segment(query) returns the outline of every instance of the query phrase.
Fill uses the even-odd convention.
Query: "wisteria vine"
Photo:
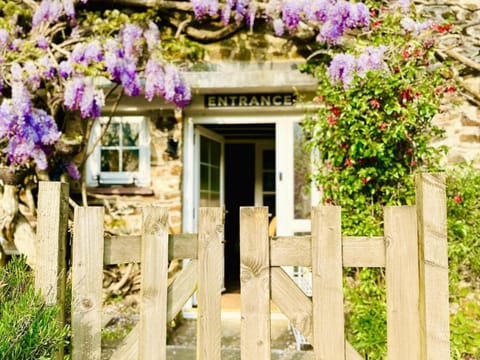
[[[60,133],[54,121],[58,108],[78,112],[82,118],[99,118],[105,103],[105,91],[95,83],[95,78],[103,77],[122,86],[127,96],[145,96],[150,102],[154,97],[159,96],[181,108],[187,106],[191,100],[190,88],[179,69],[165,60],[159,28],[154,22],[144,23],[126,23],[111,33],[98,37],[82,37],[85,32],[82,22],[77,19],[76,0],[56,0],[26,1],[23,7],[16,2],[0,0],[0,4],[16,7],[10,14],[1,9],[0,28],[0,90],[3,98],[0,110],[0,136],[7,144],[3,149],[7,165],[20,166],[35,166],[39,169],[46,169],[48,165],[47,157]],[[192,11],[197,19],[220,18],[224,24],[244,21],[253,27],[256,18],[261,17],[270,22],[274,33],[279,36],[292,34],[305,25],[317,32],[317,41],[332,45],[339,43],[347,31],[357,28],[368,28],[370,21],[370,11],[364,3],[341,0],[271,0],[267,1],[243,0],[191,0]],[[351,70],[366,71],[365,66],[383,67],[382,48],[372,49],[356,60],[347,56],[335,58],[331,65],[332,81],[340,81],[347,87]],[[46,102],[38,102],[41,93],[47,93]],[[405,26],[414,27],[418,25],[407,20]],[[60,27],[63,35],[62,41],[58,41]],[[84,5],[88,0],[80,0]]]

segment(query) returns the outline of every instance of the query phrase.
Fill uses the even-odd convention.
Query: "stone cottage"
[[[316,83],[313,78],[299,72],[297,66],[303,59],[294,47],[289,49],[288,56],[280,55],[280,49],[288,45],[285,41],[263,35],[241,34],[232,42],[224,42],[211,49],[209,63],[200,71],[189,71],[185,73],[192,87],[193,101],[182,112],[159,100],[148,102],[143,97],[133,98],[124,97],[116,106],[115,116],[104,141],[97,144],[86,165],[86,182],[90,204],[105,204],[107,209],[107,221],[121,232],[137,233],[141,225],[139,207],[149,202],[169,207],[171,228],[175,232],[195,232],[199,206],[224,206],[227,213],[225,227],[225,281],[239,281],[239,206],[268,206],[270,215],[277,218],[277,233],[284,235],[309,231],[309,207],[318,202],[318,195],[314,190],[307,196],[303,190],[309,186],[301,175],[308,171],[308,156],[301,149],[302,136],[299,126],[304,110],[299,100],[315,91]],[[464,36],[445,39],[445,46],[454,50],[461,62],[466,60],[478,64],[463,78],[465,99],[462,105],[439,116],[436,121],[447,130],[448,137],[445,142],[451,150],[447,162],[454,163],[466,160],[474,161],[480,153],[479,79],[480,37],[479,33],[480,5],[475,1],[463,0],[454,5],[422,5],[423,9],[443,18],[447,13],[466,23]],[[111,102],[106,108],[107,113],[115,105]],[[98,128],[93,131],[92,140],[98,132]]]

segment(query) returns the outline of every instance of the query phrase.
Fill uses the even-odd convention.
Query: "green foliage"
[[[385,58],[388,69],[369,71],[363,76],[355,75],[351,84],[345,89],[342,83],[332,84],[326,64],[318,64],[310,69],[318,79],[317,97],[312,101],[318,110],[307,115],[302,124],[304,132],[309,139],[308,146],[319,154],[319,170],[313,174],[313,180],[320,186],[323,193],[323,202],[340,205],[344,208],[343,225],[351,235],[376,235],[381,228],[382,206],[388,205],[410,204],[413,198],[413,173],[436,169],[445,148],[432,146],[432,140],[442,136],[443,131],[432,123],[432,118],[437,112],[443,96],[455,88],[442,77],[444,65],[435,65],[433,33],[429,32],[421,36],[413,37],[401,29],[398,12],[382,13],[379,17],[382,23],[360,38],[348,52],[358,57],[366,46],[377,45],[381,42],[388,47]],[[330,54],[335,54],[335,49],[329,49]]]
[[[367,355],[369,359],[382,359],[386,349],[386,297],[384,273],[381,269],[366,268],[355,270],[345,277],[344,295],[347,306],[346,317],[346,336],[360,354]]]
[[[455,91],[455,85],[450,79],[449,64],[439,63],[435,56],[435,38],[438,34],[435,27],[425,26],[425,31],[417,34],[405,30],[401,23],[407,15],[398,9],[387,9],[373,3],[372,8],[375,15],[369,31],[354,35],[339,46],[319,50],[315,63],[308,64],[303,69],[314,74],[318,80],[317,94],[312,103],[312,109],[301,124],[307,139],[307,147],[319,156],[317,168],[312,175],[312,179],[322,191],[323,203],[342,206],[342,230],[344,235],[374,236],[383,234],[383,207],[389,205],[413,205],[415,197],[414,175],[421,171],[438,171],[441,158],[447,149],[433,146],[433,141],[442,137],[444,132],[432,122],[446,96]],[[384,273],[379,269],[351,269],[346,274],[345,297],[347,306],[346,327],[347,337],[354,347],[369,359],[383,359],[386,355],[386,302]],[[374,47],[385,44],[385,66],[359,74],[354,72],[349,86],[342,82],[332,83],[328,66],[323,61],[333,59],[336,54],[346,52],[358,59],[366,47]],[[421,24],[416,14],[407,14]],[[342,68],[343,74],[350,69],[351,64]]]
[[[0,269],[0,352],[2,360],[33,360],[50,358],[59,345],[63,343],[67,333],[67,329],[60,330],[57,325],[57,318],[58,308],[54,306],[46,306],[39,294],[35,292],[32,275],[23,258],[14,258],[4,267]]]
[[[452,359],[467,359],[471,356],[480,354],[480,228],[477,223],[480,216],[480,172],[469,165],[463,165],[450,171],[447,178],[448,233],[450,300],[452,310],[450,323],[451,329]]]

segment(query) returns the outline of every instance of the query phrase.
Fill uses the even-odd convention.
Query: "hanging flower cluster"
[[[31,7],[31,32],[24,28],[25,17],[20,25],[18,14],[22,12],[28,18],[28,13],[18,4],[0,9],[0,92],[1,100],[0,123],[0,136],[3,140],[4,165],[29,166],[31,161],[39,169],[46,169],[48,165],[48,154],[61,135],[53,118],[60,107],[79,113],[82,118],[97,118],[101,115],[105,100],[104,90],[95,83],[95,79],[101,77],[121,85],[126,96],[137,96],[143,94],[150,101],[159,96],[179,107],[185,107],[191,100],[190,89],[179,69],[163,59],[159,28],[152,22],[146,24],[124,23],[118,29],[103,37],[85,37],[76,17],[74,0],[44,0]],[[60,32],[70,31],[69,37],[61,36]]]
[[[363,28],[368,27],[370,20],[369,8],[363,2],[353,2],[342,0],[269,0],[264,7],[264,14],[260,14],[271,20],[276,35],[281,36],[287,31],[291,34],[298,30],[301,22],[318,31],[317,41],[334,44],[339,42],[346,31],[359,27]],[[241,21],[245,19],[252,27],[259,10],[259,3],[254,0],[228,0],[224,3],[218,0],[191,0],[196,19],[201,19],[207,15],[214,16],[220,13],[225,25],[231,21]]]

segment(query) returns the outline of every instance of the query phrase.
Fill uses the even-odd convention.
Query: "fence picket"
[[[422,173],[417,175],[416,182],[416,198],[419,235],[420,296],[420,311],[422,330],[422,359],[429,360],[450,360],[450,351],[449,306],[448,273],[447,228],[446,190],[444,174],[434,174]]]
[[[387,356],[389,360],[420,359],[420,332],[419,309],[419,285],[418,262],[418,247],[416,217],[416,206],[397,206],[395,207],[386,207],[384,213],[384,228],[386,243],[386,268],[387,320]]]
[[[101,331],[103,268],[103,233],[104,207],[76,207],[74,213],[74,236],[72,244],[72,360],[97,360],[101,359]]]
[[[221,208],[201,208],[199,214],[198,237],[198,281],[197,298],[198,302],[197,311],[197,360],[221,360],[221,339],[222,335],[221,318],[221,295],[223,284],[223,212]]]
[[[343,299],[343,277],[341,227],[341,208],[337,206],[322,206],[312,208],[312,261],[313,329],[313,343],[316,359],[329,360],[345,360],[344,312]]]
[[[241,360],[262,359],[270,359],[271,353],[270,289],[269,239],[268,234],[268,207],[240,207],[240,245],[241,309]]]
[[[143,208],[142,247],[142,252],[141,259],[142,263],[141,280],[142,278],[139,337],[139,351],[138,358],[144,360],[166,359],[167,294],[168,274],[168,209],[162,207],[152,206]]]
[[[35,286],[36,290],[41,292],[47,305],[57,304],[60,307],[57,320],[59,328],[63,328],[65,321],[66,266],[66,235],[68,223],[68,203],[69,187],[67,183],[53,182],[42,182],[39,183],[39,190],[37,216],[36,258],[35,273]],[[56,355],[57,360],[63,359],[64,355],[64,350],[61,346]]]

